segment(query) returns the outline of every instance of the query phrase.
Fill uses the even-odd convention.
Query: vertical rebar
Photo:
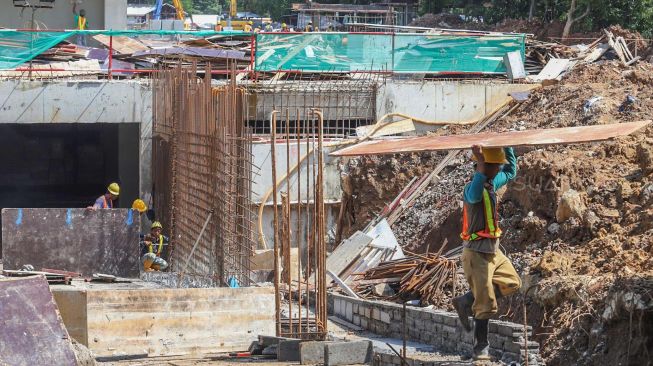
[[[274,276],[275,298],[275,306],[276,332],[277,336],[281,336],[280,297],[279,287],[280,281],[279,254],[278,225],[277,192],[276,161],[276,117],[279,112],[275,110],[271,114],[271,161],[273,206],[274,216],[273,222],[274,228]]]

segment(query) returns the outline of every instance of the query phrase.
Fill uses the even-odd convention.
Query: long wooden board
[[[391,139],[368,141],[330,153],[334,156],[354,156],[420,152],[429,151],[467,149],[474,145],[479,145],[487,147],[501,147],[535,145],[546,145],[567,144],[607,140],[617,137],[628,135],[650,124],[650,120],[645,121],[588,126],[559,128],[536,130],[516,131],[501,133],[481,133],[444,136],[426,136],[397,139]]]

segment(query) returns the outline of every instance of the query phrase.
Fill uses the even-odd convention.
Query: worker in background
[[[165,270],[168,266],[167,262],[162,257],[164,246],[168,245],[169,240],[166,236],[162,235],[162,230],[163,228],[160,222],[156,221],[152,224],[150,234],[141,235],[141,252],[144,271],[151,271],[155,270],[158,271]]]
[[[77,13],[77,1],[74,1],[72,11],[74,15],[76,30],[88,30],[88,22],[86,17],[86,13],[85,9],[81,9]],[[77,45],[87,47],[87,41],[86,34],[77,34]]]
[[[252,32],[252,27],[253,23],[252,21],[248,21],[244,26],[244,32]]]
[[[289,29],[286,23],[282,23],[281,26],[281,32],[289,32]]]
[[[215,26],[214,29],[217,32],[221,32],[223,30],[223,26],[222,26],[221,22],[218,21]]]
[[[314,31],[313,22],[311,21],[309,21],[306,26],[305,28],[305,32],[312,32]]]
[[[139,216],[140,215],[144,214],[147,210],[147,206],[143,200],[139,198],[139,199],[134,200],[132,205],[132,209],[139,212]]]
[[[270,22],[266,22],[264,29],[265,32],[273,32],[273,28]]]
[[[261,29],[259,26],[256,26],[253,31],[255,33],[260,33]]]
[[[502,233],[499,227],[498,204],[496,192],[516,176],[517,167],[515,154],[512,148],[483,148],[476,145],[472,147],[473,157],[476,162],[476,169],[471,182],[465,186],[463,196],[464,200],[461,237],[463,241],[462,261],[464,273],[471,290],[463,295],[453,299],[453,305],[457,312],[461,322],[466,331],[471,331],[472,327],[469,321],[469,316],[473,316],[474,344],[473,353],[476,360],[489,360],[488,325],[489,319],[498,312],[497,299],[515,293],[521,286],[521,280],[510,261],[499,248],[499,239]]]
[[[326,31],[329,32],[333,32],[335,30],[333,25],[332,23],[328,23]]]
[[[119,198],[120,188],[118,184],[114,182],[109,185],[105,194],[96,199],[93,205],[87,208],[94,210],[101,209],[111,209],[115,207],[114,202]]]

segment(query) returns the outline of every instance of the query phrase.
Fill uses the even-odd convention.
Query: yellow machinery
[[[249,20],[243,19],[237,17],[237,0],[230,0],[230,4],[229,15],[232,20],[223,20],[220,22],[223,28],[230,26],[234,30],[245,30],[249,26]],[[272,20],[268,18],[264,18],[260,20],[263,22],[268,22]]]
[[[180,20],[184,21],[185,20],[184,11],[183,4],[182,6],[181,0],[173,0],[173,4],[176,10],[177,15],[177,19]]]

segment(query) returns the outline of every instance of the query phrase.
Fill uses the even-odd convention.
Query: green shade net
[[[0,69],[13,69],[22,64],[31,60],[37,56],[63,41],[79,34],[85,34],[89,37],[99,34],[110,36],[120,36],[135,37],[145,35],[172,36],[172,35],[191,36],[196,38],[215,36],[248,36],[252,34],[238,31],[225,31],[221,32],[209,31],[167,31],[163,30],[155,31],[113,31],[75,30],[51,32],[33,32],[14,30],[4,30],[0,29]]]
[[[502,74],[507,71],[502,59],[507,52],[519,51],[524,58],[525,36],[520,34],[508,35],[462,36],[418,34],[357,34],[335,33],[306,33],[302,34],[257,34],[256,57],[256,71],[300,70],[305,71],[328,72],[371,71],[386,71],[404,73],[469,73]]]

